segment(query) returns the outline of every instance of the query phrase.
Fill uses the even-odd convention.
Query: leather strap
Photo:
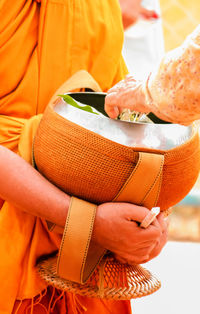
[[[59,254],[57,265],[57,274],[61,277],[75,282],[84,283],[88,278],[91,273],[95,268],[97,264],[106,251],[101,248],[96,247],[97,252],[93,246],[93,250],[90,250],[89,257],[89,264],[86,265],[86,262],[91,238],[93,229],[93,225],[95,217],[96,211],[96,205],[87,202],[76,198],[72,196],[71,200],[65,227],[61,244]]]
[[[162,179],[162,173],[164,161],[164,155],[158,154],[139,152],[139,157],[138,162],[136,166],[123,186],[113,201],[116,202],[129,202],[135,204],[144,206],[150,209],[156,205],[159,196]],[[51,223],[48,223],[51,227],[50,231],[54,231],[57,232],[62,233],[62,228],[56,226]]]
[[[57,99],[59,94],[63,94],[72,91],[76,89],[88,88],[94,91],[95,92],[102,92],[101,88],[97,82],[95,80],[88,72],[84,70],[80,70],[75,73],[60,86],[56,91],[52,97],[50,101],[50,103],[52,103]],[[46,221],[47,225],[49,231],[53,231],[58,233],[62,233],[63,232],[63,228],[55,225],[55,224],[49,221]]]
[[[72,197],[61,245],[57,265],[57,272],[60,277],[76,282],[83,283],[88,279],[105,253],[106,250],[96,245],[92,242],[90,243],[93,228],[93,224],[96,212],[96,205],[87,202],[76,198]],[[146,153],[139,153],[139,158],[138,163],[122,188],[114,200],[115,201],[124,201],[145,206],[149,208],[153,207],[156,203],[159,195],[162,176],[162,171],[164,160],[164,156],[162,155]],[[63,229],[57,226],[57,232],[63,231]]]
[[[95,80],[88,72],[84,70],[80,70],[74,74],[59,87],[56,91],[52,97],[50,101],[51,103],[55,101],[55,100],[58,96],[60,94],[66,93],[77,89],[88,88],[95,92],[102,92],[102,90],[98,83]]]
[[[145,153],[139,152],[139,159],[137,164],[133,171],[113,201],[120,202],[124,201],[139,205],[142,205],[150,209],[151,208],[156,205],[159,195],[162,178],[162,172],[164,161],[164,156],[159,154]]]

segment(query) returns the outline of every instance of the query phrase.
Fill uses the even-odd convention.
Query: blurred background
[[[133,314],[143,314],[147,313],[158,314],[200,314],[199,302],[200,268],[200,177],[195,186],[185,199],[173,208],[173,212],[170,216],[169,233],[169,241],[158,258],[144,265],[149,270],[157,276],[162,281],[162,286],[160,290],[152,295],[132,301]],[[145,0],[141,2],[143,6],[158,13],[161,18],[146,20],[140,17],[137,21],[125,29],[125,36],[123,54],[129,70],[137,79],[141,79],[148,75],[160,60],[165,52],[175,48],[181,44],[200,22],[200,0]]]
[[[160,4],[162,16],[163,26],[163,30],[165,42],[165,47],[166,51],[170,50],[176,47],[181,44],[187,35],[199,24],[200,20],[200,0],[160,0]]]

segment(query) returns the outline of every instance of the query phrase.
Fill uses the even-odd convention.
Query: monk
[[[153,72],[148,75],[146,80],[142,81],[136,81],[133,76],[128,75],[125,79],[117,84],[112,88],[108,92],[105,103],[105,109],[110,117],[116,118],[123,109],[126,108],[139,112],[153,112],[160,118],[166,121],[187,125],[191,124],[194,121],[200,119],[200,83],[199,79],[200,71],[200,24],[186,39],[181,46],[165,54],[163,58]]]
[[[70,197],[54,186],[44,178],[30,165],[31,159],[32,141],[42,114],[50,99],[60,85],[80,69],[85,69],[94,77],[104,92],[123,78],[128,73],[121,55],[123,37],[123,30],[118,0],[103,1],[99,0],[76,1],[62,0],[1,0],[0,9],[0,75],[1,79],[0,92],[0,208],[0,249],[1,253],[0,266],[0,314],[19,313],[78,313],[99,314],[110,313],[114,314],[131,313],[130,303],[126,301],[109,301],[78,296],[58,290],[50,286],[39,277],[36,268],[37,259],[42,255],[54,252],[60,247],[61,236],[54,232],[49,232],[46,223],[46,219],[64,227],[70,201]],[[95,221],[92,240],[115,253],[117,258],[122,261],[132,263],[140,263],[145,262],[158,255],[166,241],[166,224],[161,214],[146,230],[141,230],[136,222],[141,222],[149,211],[142,206],[138,212],[138,206],[124,203],[107,203],[98,206]],[[116,211],[121,214],[116,216]]]

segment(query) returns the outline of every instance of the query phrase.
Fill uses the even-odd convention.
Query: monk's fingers
[[[168,228],[169,222],[168,218],[164,217],[164,214],[161,212],[157,217],[157,221],[158,221],[161,227],[162,232],[165,232]]]
[[[152,250],[150,254],[149,253],[150,260],[154,258],[159,255],[163,248],[167,242],[168,236],[168,231],[166,230],[162,232],[162,236],[161,237],[157,242],[155,246]]]
[[[123,264],[127,264],[131,265],[140,264],[147,262],[149,259],[150,258],[148,254],[144,255],[137,255],[139,256],[135,255],[136,256],[127,255],[126,258],[123,257],[117,254],[114,255],[117,260]]]

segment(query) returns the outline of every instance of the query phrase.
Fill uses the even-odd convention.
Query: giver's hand
[[[129,74],[126,78],[118,83],[108,91],[105,100],[105,110],[108,115],[113,119],[117,117],[125,108],[139,112],[149,113],[150,109],[147,103],[147,97],[146,93],[145,82],[141,81],[137,81]]]
[[[152,18],[156,19],[158,18],[158,14],[153,10],[149,10],[145,8],[141,5],[142,0],[119,0],[120,6],[121,6],[122,16],[124,28],[125,29],[136,22],[139,19],[137,18],[152,19]]]
[[[163,236],[164,231],[167,227],[164,223],[162,216],[159,218],[160,220],[155,219],[153,223],[146,229],[141,228],[139,225],[148,213],[150,211],[143,207],[134,205],[127,203],[106,203],[98,206],[94,225],[93,236],[93,241],[94,241],[101,246],[113,252],[120,261],[132,264],[136,263],[137,264],[143,263],[154,257],[159,252],[166,241],[166,236]],[[156,253],[152,251],[156,249]]]

